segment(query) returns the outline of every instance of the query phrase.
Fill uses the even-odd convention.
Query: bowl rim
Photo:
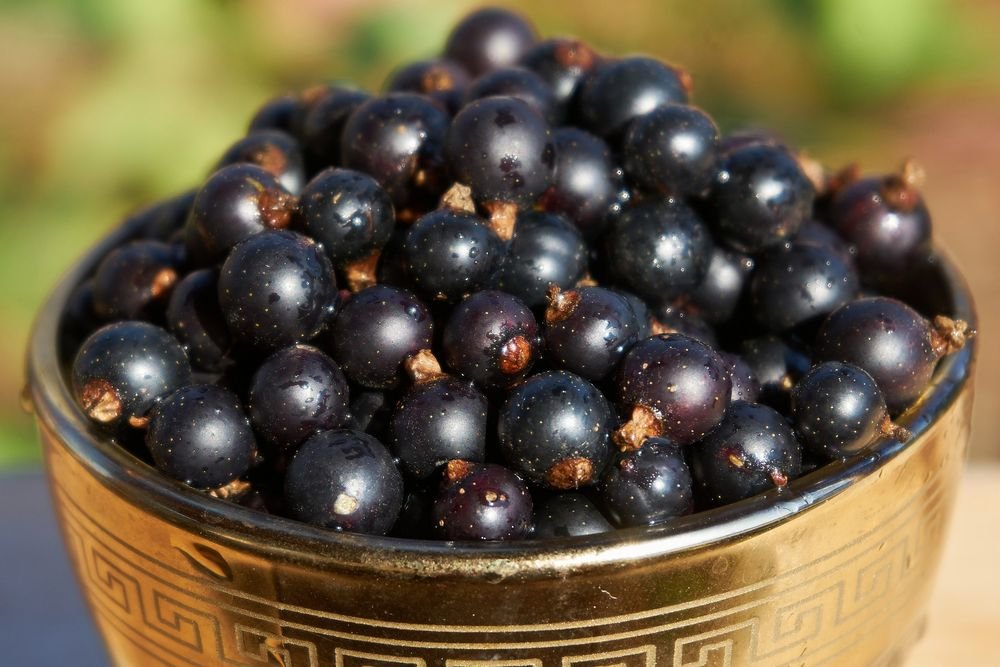
[[[70,295],[108,249],[137,236],[138,226],[125,224],[103,238],[63,277],[35,319],[27,356],[28,397],[37,420],[53,431],[71,454],[108,488],[144,510],[211,540],[269,558],[329,569],[346,569],[401,576],[505,579],[549,577],[671,556],[739,539],[784,522],[832,499],[897,456],[917,446],[928,429],[960,396],[972,375],[977,341],[939,362],[932,383],[916,404],[897,419],[914,435],[906,444],[886,438],[851,459],[831,463],[792,482],[788,487],[654,526],[628,528],[596,535],[511,542],[458,543],[335,532],[214,499],[166,477],[98,434],[75,404],[64,378],[58,353],[60,316]],[[951,315],[975,325],[976,315],[970,292],[956,266],[938,251],[928,260],[935,264],[953,305]]]

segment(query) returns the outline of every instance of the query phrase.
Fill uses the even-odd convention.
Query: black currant
[[[547,292],[550,284],[565,289],[572,287],[583,277],[587,269],[587,247],[579,230],[561,215],[533,211],[518,214],[514,233],[504,260],[498,283],[499,288],[521,299],[527,306],[534,308],[547,304]]]
[[[796,382],[809,370],[811,363],[810,358],[799,346],[791,344],[778,336],[767,335],[744,340],[740,346],[740,354],[759,384],[760,390],[759,397],[760,401],[783,412],[787,411],[790,392]]]
[[[192,364],[200,370],[212,372],[223,371],[230,363],[228,356],[231,345],[231,340],[224,317],[219,307],[218,294],[218,273],[212,269],[202,269],[191,273],[178,283],[172,292],[166,310],[166,321],[170,330],[185,347]]]
[[[451,114],[455,113],[461,108],[470,79],[468,72],[458,63],[442,58],[417,61],[403,66],[391,74],[385,85],[385,90],[392,92],[408,92],[421,94],[435,101]]]
[[[720,246],[713,246],[704,279],[687,295],[686,300],[690,307],[709,323],[719,324],[729,321],[737,311],[755,264],[754,260],[749,256]]]
[[[731,401],[757,402],[760,396],[761,388],[750,366],[743,358],[736,354],[725,352],[718,353],[728,367],[731,379]]]
[[[342,137],[344,127],[348,119],[358,107],[371,99],[371,95],[366,92],[339,86],[333,86],[316,92],[316,98],[306,109],[301,121],[301,133],[303,146],[306,151],[306,158],[310,173],[316,173],[327,167],[342,165]]]
[[[286,132],[275,129],[255,131],[231,145],[217,163],[216,170],[231,164],[248,163],[256,165],[271,173],[288,192],[298,195],[306,181],[305,163],[300,145],[295,138]]]
[[[626,298],[612,290],[600,287],[586,287],[565,291],[553,287],[550,292],[549,303],[545,316],[545,340],[547,352],[559,366],[592,381],[602,380],[613,374],[626,351],[639,340],[640,326],[632,307]]]
[[[565,115],[586,73],[590,72],[601,59],[587,44],[572,38],[555,38],[540,42],[525,53],[520,61],[520,65],[536,73],[549,86],[559,106],[560,117]]]
[[[544,80],[536,73],[521,67],[505,67],[485,73],[474,80],[466,90],[465,103],[492,96],[503,96],[521,99],[551,124],[557,124],[561,119],[561,110],[552,91]]]
[[[248,133],[265,130],[280,130],[294,135],[296,128],[296,119],[302,112],[302,102],[299,97],[292,95],[280,95],[268,100],[257,109],[248,126]]]
[[[571,537],[597,534],[612,531],[613,527],[595,505],[583,494],[575,492],[564,492],[553,495],[535,506],[533,538]]]
[[[129,227],[134,229],[137,237],[153,240],[169,241],[183,228],[189,214],[198,190],[192,189],[152,204],[130,214],[122,224],[123,227]]]
[[[484,464],[455,460],[445,465],[442,487],[434,497],[430,513],[432,534],[440,540],[470,541],[523,539],[529,537],[532,529],[533,503],[528,487],[513,471],[496,464]]]
[[[157,241],[131,241],[114,248],[102,259],[95,272],[93,286],[93,308],[96,315],[105,321],[139,319],[149,319],[152,315],[162,313],[162,309],[178,279],[179,260],[177,251],[173,246]]]
[[[508,10],[497,8],[483,8],[466,16],[456,25],[448,36],[443,56],[460,64],[473,76],[499,68],[516,64],[528,50],[535,45],[537,38],[534,28],[525,18]]]
[[[634,181],[650,192],[658,192],[682,196],[699,195],[708,189],[714,176],[719,136],[718,128],[709,116],[697,108],[679,104],[666,104],[638,117],[629,124],[623,140],[622,149],[625,173]]]
[[[583,130],[572,127],[563,127],[554,131],[553,136],[556,157],[555,172],[551,188],[542,196],[542,204],[546,210],[565,214],[581,231],[589,239],[596,239],[604,232],[619,202],[618,198],[622,185],[618,168],[614,165],[610,148],[603,140]]]
[[[601,504],[608,517],[619,527],[643,526],[661,523],[674,517],[690,514],[694,506],[691,474],[681,448],[668,439],[654,437],[647,439],[640,449],[620,454],[609,467],[600,484],[598,491]]]

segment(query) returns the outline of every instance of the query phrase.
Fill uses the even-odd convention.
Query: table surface
[[[106,655],[86,610],[64,554],[44,480],[39,473],[0,477],[0,625],[5,631],[4,652],[7,665],[73,665],[101,667],[107,663]],[[958,496],[958,505],[929,612],[927,633],[911,655],[906,667],[940,667],[946,664],[966,667],[990,667],[997,664],[994,637],[1000,629],[1000,579],[995,568],[1000,559],[1000,465],[974,465],[967,470]]]

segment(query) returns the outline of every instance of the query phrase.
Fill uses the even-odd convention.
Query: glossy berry
[[[547,291],[551,284],[566,290],[575,285],[587,271],[587,248],[580,231],[562,215],[532,211],[518,214],[515,230],[505,257],[498,284],[499,288],[521,299],[527,306],[534,308],[547,304]]]
[[[207,489],[221,487],[246,473],[257,454],[253,431],[236,395],[224,388],[214,385],[191,385],[182,388],[163,399],[155,409],[146,436],[146,443],[156,466],[163,473],[196,488]]]
[[[759,257],[750,282],[750,300],[754,317],[761,326],[772,332],[779,332],[817,322],[834,310],[855,298],[860,288],[858,276],[852,264],[846,262],[833,250],[817,245],[793,243],[768,252]]]
[[[675,517],[691,513],[693,508],[692,478],[681,448],[666,439],[655,437],[647,440],[639,450],[623,453],[610,465],[600,484],[598,492],[601,504],[605,512],[618,527],[646,526],[661,523]]]
[[[250,236],[269,229],[282,229],[290,223],[296,200],[270,172],[254,164],[240,163],[226,166],[212,174],[197,193],[186,225],[185,236],[189,257],[200,265],[208,265],[223,260],[234,245]]]
[[[218,284],[220,306],[234,340],[259,351],[272,351],[295,343],[309,341],[325,328],[337,298],[336,283],[332,265],[320,247],[309,238],[290,231],[270,231],[254,235],[236,246],[223,264]]]
[[[734,502],[774,488],[783,488],[801,473],[801,449],[792,431],[780,413],[764,405],[736,402],[731,405],[720,425],[690,449],[690,463],[692,475],[701,494],[711,506]]]
[[[470,102],[456,115],[448,132],[446,154],[453,177],[461,183],[470,186],[476,202],[489,208],[510,203],[520,208],[530,207],[552,182],[555,166],[555,152],[550,128],[544,117],[523,101],[512,97],[491,97]]]
[[[286,132],[275,129],[255,131],[231,145],[217,163],[216,170],[231,164],[246,163],[257,165],[272,174],[286,190],[293,194],[299,194],[306,181],[305,163],[302,150],[296,139]]]
[[[183,228],[193,204],[197,190],[192,189],[144,207],[130,215],[121,225],[135,230],[137,238],[143,238],[151,240],[168,241]]]
[[[435,101],[451,114],[455,114],[462,105],[470,79],[468,72],[458,63],[442,58],[417,61],[403,66],[391,74],[385,86],[388,92],[408,92],[421,94]]]
[[[409,274],[415,287],[430,298],[455,301],[490,284],[500,264],[502,244],[499,238],[486,224],[484,220],[473,214],[443,209],[438,209],[418,219],[407,231],[403,249]]]
[[[319,94],[312,104],[308,106],[301,123],[301,134],[310,173],[316,173],[327,167],[342,165],[342,137],[345,124],[356,109],[371,99],[371,95],[363,91],[333,85]]]
[[[393,409],[390,426],[392,449],[405,473],[418,480],[426,480],[438,472],[441,466],[453,459],[480,462],[485,461],[487,436],[487,400],[471,383],[443,375],[416,384],[405,393]]]
[[[213,372],[224,370],[231,362],[228,357],[231,346],[231,340],[224,317],[219,307],[218,294],[218,273],[212,269],[203,269],[192,272],[179,282],[172,292],[166,310],[166,321],[170,330],[184,346],[193,365],[200,370]]]
[[[752,144],[723,155],[710,195],[710,202],[714,210],[715,228],[720,238],[731,247],[740,251],[754,253],[793,237],[803,222],[811,216],[815,193],[812,185],[793,156],[783,148],[764,144]]]
[[[554,495],[535,506],[534,521],[535,528],[532,538],[574,537],[610,532],[614,528],[595,505],[584,494],[573,492],[562,492]]]
[[[608,260],[613,270],[627,286],[640,296],[652,302],[660,302],[677,296],[697,286],[705,277],[709,264],[712,242],[708,229],[691,208],[676,200],[652,200],[637,203],[625,209],[614,222],[606,239]]]
[[[525,18],[508,10],[497,8],[484,8],[469,14],[456,25],[448,36],[444,50],[444,56],[460,64],[473,76],[496,69],[516,64],[521,58],[537,41],[535,30]]]
[[[761,391],[761,387],[748,363],[739,355],[726,352],[719,352],[720,356],[728,367],[731,379],[731,402],[740,401],[753,403],[758,401]]]
[[[433,323],[427,308],[411,292],[383,285],[377,285],[356,293],[341,307],[332,324],[328,337],[330,353],[350,380],[366,387],[380,389],[396,385],[400,378],[401,363],[419,350],[431,347]]]
[[[610,376],[616,369],[624,353],[639,340],[640,326],[633,309],[626,298],[611,290],[600,287],[583,287],[566,291],[552,289],[545,317],[545,340],[547,352],[559,366],[592,381],[600,381]]]
[[[295,95],[280,95],[268,100],[257,109],[248,125],[248,133],[266,130],[280,130],[294,135],[296,127],[296,117],[302,112],[302,101]]]
[[[535,485],[562,490],[574,489],[591,484],[599,478],[609,457],[611,447],[610,438],[613,427],[614,410],[595,386],[576,375],[563,371],[550,371],[534,375],[513,389],[499,414],[498,431],[500,451],[510,466]]]
[[[716,324],[724,323],[734,317],[756,262],[750,256],[719,246],[714,246],[711,251],[708,267],[702,281],[686,296],[686,301],[691,308],[709,323]]]
[[[638,339],[641,340],[646,338],[653,334],[653,316],[647,303],[638,296],[629,291],[618,288],[614,288],[612,291],[621,296],[628,302],[635,315],[638,328]]]
[[[384,187],[397,207],[416,205],[426,208],[426,202],[440,194],[445,188],[444,140],[449,126],[448,113],[423,96],[410,93],[391,93],[384,96],[373,98],[357,107],[345,123],[341,141],[342,165],[369,174]]]
[[[813,219],[804,221],[795,237],[784,245],[791,243],[811,245],[823,247],[836,254],[844,263],[856,265],[856,253],[838,233],[832,227]]]
[[[744,340],[740,347],[740,355],[747,364],[760,386],[760,401],[783,412],[787,410],[790,392],[796,382],[809,370],[811,363],[809,356],[797,346],[789,343],[777,336],[769,335]]]
[[[249,387],[249,413],[254,429],[265,441],[282,449],[292,449],[317,432],[344,426],[349,418],[349,394],[347,382],[338,365],[319,349],[305,345],[295,345],[277,351],[265,360],[254,374]]]
[[[481,464],[456,460],[446,465],[442,487],[434,497],[430,513],[432,533],[438,539],[461,541],[506,540],[527,538],[531,533],[533,506],[528,486],[513,471],[496,464]]]
[[[667,104],[637,118],[629,124],[622,143],[625,172],[630,178],[648,191],[684,196],[701,194],[709,187],[714,176],[719,136],[718,128],[709,116],[697,108],[678,104]]]
[[[392,233],[395,223],[392,201],[387,192],[369,175],[347,169],[330,168],[322,171],[312,179],[301,193],[293,224],[295,228],[322,244],[323,249],[335,267],[342,268],[354,261],[364,259],[384,246]]]
[[[533,314],[523,302],[511,295],[500,291],[484,290],[471,295],[460,303],[451,314],[444,329],[442,339],[443,359],[448,368],[488,389],[507,387],[527,375],[538,354],[538,327]]]
[[[903,302],[885,297],[871,297],[850,302],[832,313],[821,326],[814,345],[816,359],[823,361],[840,361],[856,365],[871,375],[882,392],[891,414],[901,412],[918,398],[929,383],[938,360],[943,356],[958,349],[965,343],[966,323],[940,317],[931,323]]]
[[[59,355],[61,360],[71,359],[79,348],[84,339],[100,326],[100,322],[93,310],[93,279],[91,278],[77,285],[68,296],[59,324]]]
[[[659,61],[648,57],[629,57],[600,66],[580,91],[579,104],[580,114],[587,129],[603,137],[612,137],[623,132],[630,121],[666,104],[687,102],[688,96],[686,74]]]
[[[719,348],[718,338],[714,328],[693,310],[686,306],[677,307],[668,303],[662,305],[654,310],[653,326],[656,333],[678,333],[686,335],[714,348]]]
[[[305,522],[333,530],[383,535],[389,532],[398,517],[404,498],[404,487],[402,477],[386,447],[370,435],[354,430],[330,430],[311,436],[296,452],[287,469],[284,485],[284,501],[291,516]]]
[[[530,70],[520,67],[505,67],[485,73],[474,80],[466,90],[465,103],[492,96],[503,96],[516,98],[523,101],[551,124],[561,121],[561,111],[552,91],[542,78]]]
[[[701,438],[719,423],[729,403],[731,391],[731,381],[726,363],[710,346],[682,334],[661,334],[639,342],[626,354],[619,367],[617,385],[619,404],[630,420],[616,433],[616,442],[622,449],[636,449],[649,436],[664,436],[681,445],[689,444]]]
[[[804,448],[815,455],[830,459],[846,457],[857,453],[879,438],[885,436],[908,439],[906,431],[892,423],[882,394],[873,378],[859,367],[839,362],[826,362],[816,366],[796,385],[791,396],[791,414],[797,435]]]
[[[543,41],[537,44],[524,54],[520,61],[520,65],[536,73],[550,88],[559,106],[561,116],[565,114],[578,90],[580,84],[587,73],[594,69],[600,58],[591,48],[582,42],[571,38],[556,38]]]
[[[546,210],[564,214],[575,224],[588,239],[595,239],[603,233],[612,217],[621,187],[620,176],[612,158],[611,150],[603,140],[583,130],[571,127],[556,129],[553,135],[556,157],[555,172],[551,188],[543,195],[542,202]]]
[[[172,246],[156,241],[131,241],[111,250],[98,265],[93,281],[93,306],[95,315],[106,321],[148,318],[153,315],[160,313],[178,279],[178,254]]]
[[[90,419],[105,426],[114,427],[125,424],[138,427],[145,426],[150,409],[162,398],[190,382],[191,370],[187,357],[179,342],[165,330],[145,322],[125,321],[102,327],[88,337],[78,351],[72,365],[72,387],[76,402]]]

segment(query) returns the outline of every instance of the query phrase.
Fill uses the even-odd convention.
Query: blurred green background
[[[436,53],[450,25],[473,4],[454,1],[421,3],[381,0],[173,0],[164,3],[129,0],[5,0],[0,6],[0,39],[6,54],[0,72],[0,331],[10,362],[0,367],[0,469],[38,465],[38,452],[30,418],[18,407],[23,378],[22,357],[34,313],[63,270],[132,207],[195,185],[228,144],[239,137],[256,106],[272,94],[331,79],[349,79],[376,89],[397,62]],[[997,185],[1000,158],[1000,3],[983,0],[761,0],[757,2],[633,0],[625,3],[579,0],[569,3],[505,2],[532,17],[543,34],[575,34],[612,53],[646,52],[685,66],[695,78],[695,102],[716,116],[724,130],[744,126],[772,127],[832,167],[854,160],[873,172],[893,168],[906,156],[917,156],[929,174],[926,195],[936,219],[936,237],[965,266],[979,301],[984,339],[1000,328],[1000,194]],[[1000,388],[1000,345],[982,346],[974,452],[981,457],[1000,453]]]

